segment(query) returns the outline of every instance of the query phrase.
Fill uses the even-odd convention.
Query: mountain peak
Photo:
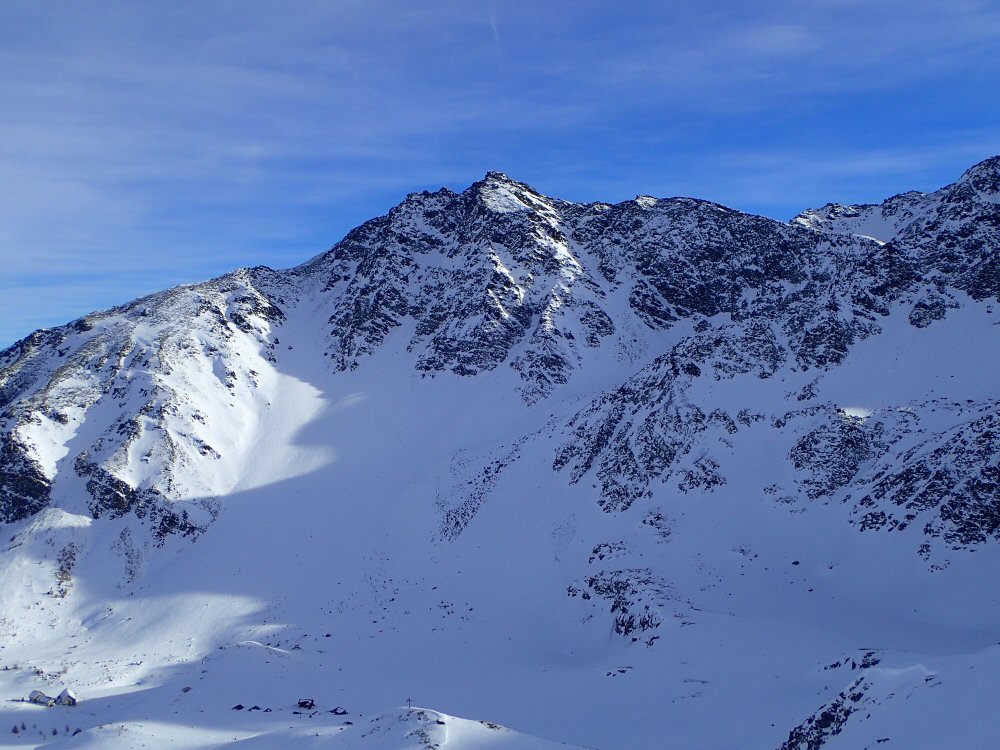
[[[996,155],[980,162],[967,170],[958,181],[958,184],[967,184],[980,192],[995,195],[1000,194],[1000,155]]]
[[[501,171],[492,170],[488,170],[485,175],[483,182],[492,182],[514,184],[519,184],[514,180],[505,173]]]
[[[519,181],[500,171],[488,170],[482,179],[472,184],[469,189],[474,189],[480,187],[510,189],[519,190],[526,190],[536,195],[542,195],[526,183]]]
[[[504,173],[492,170],[487,172],[483,179],[474,183],[466,192],[479,198],[485,207],[496,213],[510,213],[524,211],[537,210],[544,207],[547,200],[543,195],[527,184],[513,179]]]

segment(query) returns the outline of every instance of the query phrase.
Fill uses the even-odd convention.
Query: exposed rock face
[[[1000,539],[1000,403],[993,402],[973,405],[943,405],[955,412],[960,421],[954,426],[921,438],[918,443],[887,462],[883,462],[863,486],[865,493],[857,502],[854,511],[860,529],[903,530],[909,523],[919,520],[926,535],[941,538],[955,549]]]
[[[885,247],[899,250],[909,259],[925,286],[924,292],[935,298],[935,291],[948,298],[947,289],[959,289],[975,299],[996,298],[1000,291],[1000,262],[995,251],[1000,233],[1000,157],[992,157],[971,168],[955,183],[930,194],[908,193],[891,198],[880,205],[844,206],[833,204],[801,214],[792,222],[827,232],[868,235],[886,243]]]
[[[0,521],[14,521],[26,518],[47,506],[49,501],[50,480],[38,462],[33,458],[29,447],[24,445],[16,435],[10,434],[0,446]]]
[[[525,406],[553,403],[560,390],[601,363],[618,373],[569,414],[554,413],[546,436],[559,435],[551,466],[571,484],[592,475],[602,509],[622,513],[667,485],[676,493],[710,493],[728,483],[726,455],[744,435],[770,428],[794,473],[794,486],[773,485],[776,497],[852,503],[851,519],[862,530],[900,530],[919,520],[926,535],[956,546],[983,544],[1000,529],[995,403],[955,406],[952,425],[924,432],[901,412],[858,421],[815,399],[815,382],[805,384],[783,413],[760,413],[750,403],[721,407],[706,399],[706,384],[776,380],[837,369],[858,343],[883,334],[886,320],[900,312],[914,329],[930,329],[969,299],[992,300],[1000,296],[1000,158],[974,166],[956,183],[931,194],[905,193],[876,206],[826,206],[782,223],[698,200],[640,198],[620,204],[575,204],[547,197],[497,172],[460,193],[448,190],[411,195],[387,215],[360,225],[330,251],[291,271],[243,270],[200,285],[177,288],[28,337],[0,355],[0,521],[20,520],[51,504],[54,478],[75,475],[85,488],[93,517],[133,516],[145,521],[156,539],[171,533],[194,534],[216,516],[219,496],[235,481],[225,468],[240,449],[239,436],[263,406],[254,400],[259,379],[281,367],[280,334],[289,310],[313,309],[315,346],[324,349],[330,378],[359,367],[399,331],[409,356],[403,366],[429,377],[515,372]],[[443,538],[458,537],[504,473],[537,439],[526,435],[480,476],[460,477],[439,498]]]
[[[0,392],[4,393],[0,415],[0,521],[14,521],[49,505],[51,483],[58,474],[84,477],[93,516],[132,514],[145,516],[154,496],[161,512],[149,514],[157,535],[178,531],[191,534],[196,526],[211,519],[212,496],[225,487],[214,479],[207,464],[220,458],[209,437],[229,425],[209,423],[201,407],[207,401],[245,396],[258,372],[234,355],[234,345],[250,340],[263,363],[273,359],[274,344],[266,338],[270,326],[282,320],[278,291],[266,296],[256,289],[261,280],[274,277],[273,271],[240,271],[218,280],[155,295],[51,331],[38,332],[0,354]],[[187,510],[167,511],[169,500],[201,495],[199,521],[187,520]],[[196,374],[208,371],[214,376],[193,387]]]

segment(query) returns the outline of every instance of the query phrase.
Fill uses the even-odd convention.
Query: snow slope
[[[560,743],[596,748],[818,748],[992,746],[1000,736],[988,718],[997,689],[1000,598],[991,584],[1000,554],[1000,403],[997,390],[999,161],[993,158],[934,195],[906,194],[875,208],[811,211],[786,225],[689,198],[581,205],[554,200],[495,172],[463,192],[419,193],[302,266],[288,271],[253,269],[150,297],[28,338],[0,355],[0,514],[5,523],[0,568],[0,698],[0,747],[544,748]],[[79,706],[47,708],[17,701],[35,688],[55,695],[64,685],[77,691]]]

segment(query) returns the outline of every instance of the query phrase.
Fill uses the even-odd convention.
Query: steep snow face
[[[171,532],[193,533],[215,514],[214,497],[229,490],[235,481],[233,458],[242,452],[258,399],[259,380],[273,358],[268,330],[284,316],[274,300],[260,293],[255,285],[271,272],[241,271],[219,280],[147,297],[119,309],[86,317],[64,328],[37,332],[0,355],[0,431],[4,435],[0,517],[7,522],[20,519],[51,503],[96,517],[135,514],[146,519],[158,537]]]
[[[15,748],[56,742],[79,725],[75,743],[96,746],[451,748],[552,746],[526,735],[601,748],[847,748],[919,737],[989,747],[1000,738],[989,722],[1000,603],[990,584],[1000,555],[1000,409],[995,379],[999,354],[997,164],[993,158],[935,194],[904,194],[875,207],[828,207],[783,224],[702,201],[643,197],[620,204],[568,204],[494,172],[464,192],[417,193],[310,262],[285,272],[257,268],[160,294],[29,337],[0,355],[0,518],[6,525],[0,577],[0,698],[73,688],[82,701],[72,710],[6,702],[0,713]],[[393,709],[408,698],[436,709]]]

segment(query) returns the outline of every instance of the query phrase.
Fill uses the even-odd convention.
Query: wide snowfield
[[[729,482],[711,494],[658,493],[652,502],[671,522],[667,531],[636,522],[649,506],[614,516],[600,511],[589,480],[572,485],[552,468],[552,454],[564,438],[558,425],[581,405],[572,392],[545,409],[522,406],[510,375],[426,378],[395,364],[406,356],[402,331],[358,371],[331,375],[308,339],[316,313],[301,308],[279,332],[285,352],[239,417],[243,433],[218,438],[242,442],[241,464],[222,467],[235,477],[219,518],[197,542],[173,539],[141,561],[133,581],[123,576],[122,524],[53,509],[12,527],[1,570],[0,747],[493,748],[552,747],[528,736],[608,750],[656,748],[775,748],[802,722],[864,678],[858,716],[827,743],[831,749],[868,747],[887,737],[897,747],[987,747],[1000,739],[988,716],[999,687],[998,591],[984,572],[996,569],[995,548],[957,555],[932,572],[907,536],[862,534],[844,522],[842,505],[777,504],[762,485],[791,479],[783,446],[764,442],[765,431],[743,431],[721,448]],[[994,389],[995,352],[957,344],[993,334],[996,318],[970,304],[912,342],[906,322],[858,346],[843,366],[819,381],[820,395],[856,419],[935,398],[984,398]],[[609,608],[566,595],[568,586],[587,574],[595,553],[609,555],[604,568],[655,571],[668,620],[636,641],[613,632]],[[727,408],[748,407],[772,416],[787,411],[786,397],[809,382],[798,382],[747,377],[707,382],[696,398]],[[521,439],[516,459],[498,475],[461,536],[442,539],[440,511]],[[36,687],[55,694],[61,684],[77,690],[80,706],[45,708],[15,701]],[[59,551],[72,541],[78,551],[65,597],[56,590]],[[391,709],[409,700],[468,720],[426,710]],[[300,698],[316,699],[315,710],[297,708]],[[577,382],[577,394],[607,384]]]

